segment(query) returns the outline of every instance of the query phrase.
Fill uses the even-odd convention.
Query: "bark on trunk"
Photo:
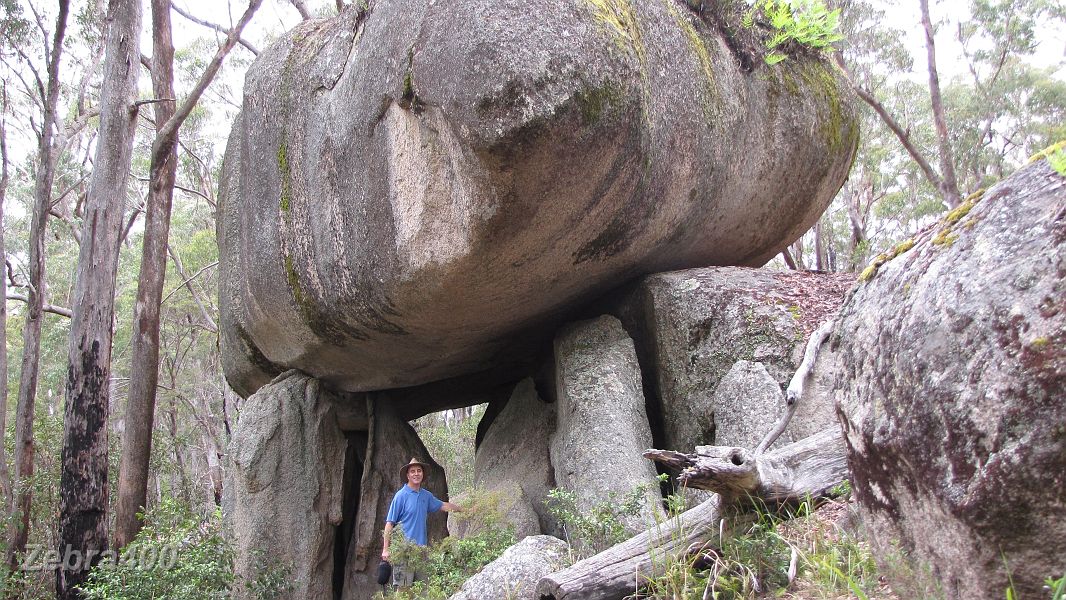
[[[714,491],[728,498],[758,498],[768,505],[828,496],[831,490],[849,476],[842,433],[837,426],[781,448],[761,455],[742,448],[719,446],[698,446],[693,454],[662,450],[648,450],[644,456],[681,472],[678,482],[689,487]]]
[[[7,423],[8,367],[8,357],[6,347],[7,312],[6,307],[6,262],[0,268],[0,434],[6,432]],[[6,257],[6,252],[3,226],[4,220],[3,206],[6,199],[6,192],[9,181],[8,159],[5,118],[7,106],[6,93],[0,108],[0,257]],[[6,444],[0,444],[0,493],[4,516],[11,513],[11,484],[6,455]]]
[[[69,570],[62,566],[57,569],[56,594],[60,600],[80,598],[76,587],[84,582],[93,563],[108,546],[108,466],[107,443],[115,279],[136,120],[135,102],[140,64],[141,7],[138,0],[110,0],[107,17],[108,26],[100,105],[100,124],[94,168],[85,207],[71,323],[60,490],[60,527],[59,548],[80,551],[82,557],[97,556]]]
[[[20,555],[25,551],[29,533],[32,492],[30,486],[21,484],[33,477],[34,463],[34,443],[33,424],[39,368],[40,341],[46,280],[45,259],[45,238],[50,207],[56,162],[55,127],[60,85],[58,74],[69,7],[69,0],[60,0],[52,48],[49,54],[47,91],[43,100],[44,111],[38,145],[38,159],[34,190],[34,206],[29,239],[29,274],[26,315],[23,330],[23,352],[16,412],[15,453],[15,479],[20,491],[14,508],[19,514],[18,519],[13,519],[9,535],[8,562],[14,568]]]
[[[825,229],[824,216],[815,224],[815,240],[816,270],[825,272],[829,271],[828,248],[827,240],[825,238]]]
[[[122,548],[134,539],[142,524],[136,515],[145,508],[159,366],[159,344],[160,310],[165,275],[171,211],[177,164],[177,129],[171,139],[165,140],[157,138],[154,143],[150,169],[149,193],[145,215],[145,228],[131,343],[131,370],[116,507],[114,540],[116,549]],[[155,105],[155,122],[161,125],[167,123],[175,113],[173,78],[173,49],[169,0],[152,0],[153,45],[152,68],[153,91],[157,101]]]
[[[781,255],[788,268],[792,270],[798,270],[798,267],[790,252],[787,247],[781,251]]]
[[[240,34],[262,1],[253,0],[206,68],[193,90],[180,107],[176,108],[173,84],[173,51],[169,0],[152,0],[153,22],[153,86],[156,99],[156,122],[159,128],[153,145],[150,166],[150,188],[145,217],[145,231],[139,284],[135,308],[130,389],[127,410],[127,430],[124,436],[116,513],[115,545],[120,548],[131,542],[142,525],[136,516],[146,502],[148,473],[159,367],[159,320],[168,251],[171,208],[176,175],[178,136],[180,127],[218,71],[225,57],[239,40]]]
[[[615,600],[629,595],[646,580],[663,575],[668,567],[695,542],[702,542],[718,530],[722,509],[720,497],[715,496],[681,515],[594,556],[545,577],[538,582],[535,597],[539,600]]]
[[[847,195],[847,204],[850,228],[849,255],[848,271],[857,272],[866,263],[866,259],[864,246],[867,240],[866,225],[870,209],[873,203],[873,186],[868,174],[863,173],[852,192]]]
[[[954,164],[954,159],[949,137],[941,93],[935,55],[934,31],[930,17],[928,0],[920,0],[922,23],[926,39],[930,94],[935,126],[937,134],[941,171],[941,183],[939,187],[942,197],[949,208],[956,208],[960,203],[960,196]]]

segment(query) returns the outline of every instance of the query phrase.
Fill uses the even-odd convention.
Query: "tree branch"
[[[185,11],[172,2],[172,9],[184,18],[190,21],[213,30],[224,35],[228,35],[229,31],[221,26],[198,18]],[[238,42],[254,55],[258,56],[259,52],[257,48],[242,38],[238,38]]]
[[[156,140],[152,148],[153,162],[162,164],[176,141],[178,129],[191,112],[208,86],[212,83],[225,58],[238,40],[241,33],[261,4],[263,0],[252,0],[234,28],[229,31],[226,39],[204,71],[194,88],[177,109],[171,118],[157,130]]]
[[[305,21],[310,20],[312,17],[303,0],[290,0],[291,4],[295,7],[301,16],[302,20]]]
[[[908,132],[903,129],[895,119],[872,93],[858,84],[846,66],[840,53],[833,54],[835,62],[845,76],[846,80],[859,97],[873,109],[894,134],[934,188],[940,190],[943,185],[941,177],[933,168],[913,143]]]
[[[199,309],[204,319],[216,334],[219,330],[214,320],[210,315],[205,306],[205,301],[201,299],[199,293],[192,287],[191,282],[198,277],[201,273],[218,264],[217,261],[210,265],[205,266],[193,276],[188,276],[180,257],[168,243],[167,250],[179,274],[183,277],[184,281],[182,285],[188,289]],[[162,300],[161,305],[173,293],[172,291],[167,297]]]
[[[44,312],[48,312],[68,318],[72,318],[72,311],[71,309],[46,303],[42,303],[42,309]],[[6,295],[6,299],[20,301],[24,303],[29,303],[29,299],[27,295],[17,294],[8,292]]]

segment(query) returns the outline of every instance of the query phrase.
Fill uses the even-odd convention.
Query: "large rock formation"
[[[888,564],[911,564],[913,572],[890,583],[906,597],[1000,598],[1012,580],[1018,598],[1046,597],[1040,589],[1044,578],[1066,573],[1066,424],[1066,181],[1043,162],[1020,171],[948,214],[940,223],[876,262],[863,274],[864,281],[843,308],[832,343],[842,360],[835,387],[846,434],[855,494],[879,556]]]
[[[580,512],[588,513],[595,504],[602,502],[620,503],[642,485],[647,487],[641,513],[623,518],[628,530],[634,534],[664,519],[654,465],[641,457],[643,450],[651,447],[652,439],[642,391],[641,377],[633,343],[618,320],[610,315],[569,325],[559,332],[555,342],[556,430],[551,439],[551,460],[558,486],[575,492]]]
[[[289,571],[296,598],[327,598],[332,596],[334,529],[342,520],[342,474],[346,441],[338,425],[332,401],[319,382],[293,370],[280,376],[244,402],[230,448],[233,466],[229,491],[233,498],[230,518],[237,543],[236,571],[241,581],[250,582],[272,570]],[[236,596],[243,598],[255,597],[250,589],[242,589]]]
[[[767,433],[784,407],[783,394],[773,389],[775,382],[783,391],[800,363],[806,338],[821,322],[834,316],[851,281],[851,277],[731,267],[712,267],[651,275],[636,284],[611,310],[621,318],[634,337],[648,381],[649,414],[661,448],[687,452],[697,445],[743,445]],[[807,386],[796,413],[781,441],[791,443],[836,424],[832,403],[821,374]],[[748,386],[756,386],[760,393],[754,394]]]
[[[722,32],[742,30],[731,15],[700,19],[680,1],[590,0],[373,0],[331,19],[305,22],[262,53],[247,74],[244,106],[229,141],[220,194],[221,334],[225,372],[234,389],[247,396],[285,368],[296,367],[343,391],[375,390],[412,385],[485,369],[504,359],[518,339],[535,343],[552,328],[564,311],[637,274],[708,264],[761,264],[813,224],[845,177],[859,132],[846,88],[826,60],[801,55],[769,68],[756,50]]]

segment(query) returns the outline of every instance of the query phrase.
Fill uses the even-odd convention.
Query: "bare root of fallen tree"
[[[832,428],[771,452],[757,454],[746,449],[726,446],[698,446],[692,454],[663,450],[649,450],[644,453],[645,457],[680,471],[679,482],[688,487],[713,491],[730,498],[753,497],[771,505],[810,497],[824,497],[847,476],[848,470],[842,434],[838,429]]]

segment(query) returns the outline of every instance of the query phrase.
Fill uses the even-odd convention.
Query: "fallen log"
[[[682,472],[677,480],[683,486],[717,492],[730,500],[749,496],[773,504],[828,496],[831,490],[849,476],[842,431],[834,427],[769,452],[758,454],[743,448],[724,446],[697,446],[694,454],[654,449],[645,451],[643,456]]]
[[[720,496],[715,496],[697,506],[624,542],[560,571],[547,575],[538,582],[535,596],[540,600],[614,600],[631,594],[648,580],[663,575],[669,566],[695,542],[702,542],[717,531],[722,512]]]

